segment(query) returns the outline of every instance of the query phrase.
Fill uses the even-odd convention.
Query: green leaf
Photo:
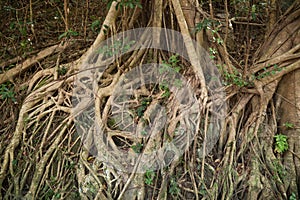
[[[180,88],[182,85],[182,81],[179,79],[175,79],[174,81],[174,85],[178,88]]]
[[[142,147],[143,149],[143,144],[139,143],[135,144],[137,145],[132,145],[131,147],[135,153],[141,153]]]
[[[257,5],[253,4],[251,10],[251,14],[253,19],[256,20],[256,6]]]
[[[143,136],[147,135],[147,131],[143,130],[142,129],[141,133]]]
[[[14,159],[12,162],[13,167],[14,166],[17,166],[18,160]]]
[[[289,200],[297,200],[297,199],[296,195],[293,191],[289,198]]]
[[[178,73],[179,73],[181,69],[182,68],[178,66],[174,68],[174,71]]]
[[[287,137],[286,135],[279,134],[274,136],[275,138],[275,151],[279,153],[282,153],[288,150],[289,146],[288,144]]]
[[[68,32],[66,32],[62,33],[61,35],[59,35],[58,39],[60,40],[65,37],[67,36]]]
[[[286,122],[282,125],[285,126],[287,128],[294,128],[294,124],[292,123]]]
[[[137,115],[138,117],[142,117],[143,116],[145,111],[147,107],[144,105],[140,106],[137,108]]]
[[[1,99],[10,99],[14,102],[16,102],[15,94],[13,85],[10,83],[5,84],[7,83],[3,84],[1,84],[0,91]]]
[[[153,184],[153,180],[155,176],[155,174],[153,170],[151,170],[147,169],[145,173],[145,184],[149,185]]]
[[[179,194],[180,190],[176,181],[174,178],[172,178],[170,183],[170,187],[169,191],[171,195],[176,196]]]
[[[69,36],[78,36],[80,34],[78,32],[74,31],[71,29],[67,32],[71,35]]]

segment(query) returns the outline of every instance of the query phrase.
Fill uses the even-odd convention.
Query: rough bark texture
[[[12,120],[17,123],[13,131],[7,131],[0,138],[1,165],[0,172],[0,199],[22,198],[33,199],[39,198],[86,199],[225,199],[300,199],[300,26],[300,4],[297,0],[277,22],[274,9],[275,1],[271,1],[270,21],[263,25],[253,21],[252,13],[253,1],[237,2],[232,6],[227,0],[223,3],[212,1],[205,2],[186,0],[155,0],[150,2],[141,0],[142,9],[137,5],[132,6],[129,1],[113,1],[97,37],[94,42],[79,59],[66,64],[59,63],[66,46],[73,42],[49,47],[32,57],[6,71],[1,71],[0,84],[21,75],[33,65],[55,53],[55,67],[38,68],[37,72],[25,83],[28,87],[16,118],[8,119],[0,123],[8,125]],[[118,81],[129,71],[144,64],[155,62],[171,66],[169,59],[175,57],[181,72],[193,90],[202,110],[198,113],[190,113],[190,118],[181,117],[178,104],[173,103],[172,94],[166,95],[167,88],[146,85],[132,95],[128,101],[133,108],[133,120],[137,127],[147,124],[156,124],[150,120],[155,103],[161,101],[169,111],[166,116],[171,125],[149,139],[134,135],[129,131],[120,131],[117,127],[128,127],[131,123],[124,118],[127,112],[121,112],[125,102],[117,102],[112,95],[118,86]],[[128,52],[117,59],[104,70],[88,71],[78,71],[83,64],[92,64],[95,69],[103,64],[98,52],[95,51],[101,42],[119,32],[144,26],[170,28],[181,32],[184,36],[182,46],[191,62],[165,51],[158,49],[139,49]],[[142,144],[143,151],[162,146],[175,138],[176,123],[182,122],[188,126],[197,126],[193,142],[182,156],[175,156],[170,164],[157,171],[149,170],[145,173],[123,172],[118,155],[111,156],[112,165],[98,160],[90,154],[98,143],[102,142],[112,148],[117,148],[116,154],[125,152],[129,155],[137,155],[137,145]],[[210,107],[213,96],[207,89],[216,85],[221,90],[225,90],[228,109],[217,145],[206,157],[201,157],[201,150],[205,148],[206,134],[214,128],[209,126],[209,116],[214,115]],[[97,89],[90,91],[95,101],[91,106],[95,111],[87,125],[76,119],[73,112],[72,92],[82,95],[80,87],[73,85],[76,76],[82,85],[91,80]],[[204,46],[209,53],[210,58],[216,62],[224,79],[224,85],[207,76],[218,74],[209,64],[198,69],[199,61],[195,56],[196,48],[191,39]],[[94,128],[92,120],[103,123],[104,133],[83,148],[77,134],[80,130],[88,135]],[[251,26],[260,27],[269,25],[266,39],[254,54],[252,37],[249,32]],[[233,47],[244,50],[232,55],[227,50],[230,35],[238,25],[249,30],[235,35],[247,41]],[[280,134],[285,135],[288,140],[288,150],[278,153],[274,136]],[[67,31],[70,25],[70,14],[68,10],[69,1],[64,1],[65,20]],[[237,14],[247,12],[247,19],[232,19],[229,12]],[[220,4],[225,11],[225,17],[217,19],[219,8],[213,7]],[[160,42],[161,32],[154,32],[155,44]],[[139,39],[146,42],[149,35],[145,30]],[[1,99],[1,109],[5,109],[8,99]],[[122,91],[132,92],[132,85],[128,84]],[[63,76],[59,70],[62,66],[67,69]],[[19,59],[13,59],[3,64],[8,65]],[[204,26],[195,32],[195,27],[200,24]],[[113,117],[115,113],[123,115],[118,119]],[[229,26],[230,22],[235,23],[231,32]],[[144,119],[137,111],[142,108]],[[150,102],[145,102],[145,97],[154,99]],[[242,10],[241,5],[246,6],[248,10]],[[3,125],[0,131],[7,130]],[[113,105],[119,109],[113,110]],[[221,24],[214,24],[217,20]],[[154,73],[152,68],[149,73]]]

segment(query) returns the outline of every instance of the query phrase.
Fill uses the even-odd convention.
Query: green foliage
[[[234,5],[238,8],[235,12],[235,16],[248,16],[249,12],[252,19],[252,20],[256,20],[258,16],[261,16],[264,12],[264,11],[268,5],[265,1],[258,2],[255,4],[250,3],[250,5],[248,0],[231,0],[230,3],[232,5]]]
[[[43,187],[42,194],[44,194],[43,199],[48,200],[59,199],[61,198],[61,194],[59,193],[55,193],[52,188],[47,185],[46,185]]]
[[[15,39],[19,39],[21,40],[15,43],[19,43],[20,46],[23,53],[30,51],[32,51],[32,46],[31,48],[32,43],[29,37],[28,36],[28,31],[27,33],[28,26],[30,26],[34,23],[30,21],[29,22],[16,20],[18,21],[11,21],[9,25],[9,29],[13,32],[11,36],[11,38]]]
[[[108,127],[113,128],[114,128],[114,127],[116,124],[116,122],[114,118],[108,118],[107,125],[108,123]]]
[[[254,3],[251,8],[251,13],[252,19],[256,20],[256,14],[257,16],[256,11],[257,13],[257,7]]]
[[[205,186],[203,182],[200,187],[199,192],[202,196],[206,196],[207,195],[207,191]]]
[[[176,55],[172,55],[168,60],[169,61],[163,61],[158,70],[159,70],[159,74],[166,74],[169,78],[174,80],[173,84],[178,88],[182,87],[182,82],[180,79],[176,78],[173,79],[173,77],[175,77],[177,73],[179,73],[181,69],[181,67],[179,64],[180,61],[177,54]],[[168,82],[164,80],[159,84],[159,89],[163,91],[162,97],[164,97],[169,98],[171,94],[170,90],[170,86]]]
[[[244,87],[249,85],[249,82],[245,80],[244,79],[242,76],[243,75],[236,70],[234,70],[234,73],[230,73],[226,71],[224,72],[225,84],[226,85],[233,84],[239,87]]]
[[[44,78],[38,82],[38,83],[35,88],[36,89],[40,88],[48,83],[49,79],[49,77],[46,77]]]
[[[213,48],[210,47],[209,50],[209,54],[211,59],[214,59],[216,54],[217,54],[217,50]]]
[[[15,94],[13,85],[9,82],[5,83],[4,83],[0,85],[0,91],[1,99],[5,100],[6,99],[10,99],[14,102],[16,102]]]
[[[71,162],[67,162],[64,167],[67,169],[74,169],[76,165],[73,161],[69,161]]]
[[[107,57],[112,57],[114,55],[119,55],[126,52],[132,47],[135,42],[134,40],[130,41],[127,41],[129,40],[125,38],[124,40],[116,41],[111,45],[105,45],[98,49],[98,53],[102,54]]]
[[[223,40],[220,38],[216,38],[214,35],[213,37],[213,41],[217,43],[218,44],[223,44]]]
[[[264,71],[261,73],[260,73],[255,77],[254,78],[259,80],[265,77],[269,76],[274,75],[279,72],[282,71],[282,68],[279,68],[278,65],[275,64],[272,68],[271,71],[268,71],[267,68],[263,68]]]
[[[165,71],[169,73],[170,73],[174,72],[179,73],[181,69],[181,66],[179,65],[180,59],[179,61],[179,56],[180,55],[176,54],[171,56],[170,57],[167,61],[163,61],[163,64],[161,64],[161,67],[164,67],[165,69],[163,72]]]
[[[147,131],[143,130],[141,131],[141,135],[145,136],[146,135],[148,134]]]
[[[180,79],[176,79],[174,80],[174,84],[177,88],[181,88],[182,86],[182,81]]]
[[[150,185],[154,184],[153,183],[153,180],[155,176],[155,172],[152,170],[148,169],[147,171],[146,169],[145,176],[145,181],[144,179],[145,184]]]
[[[88,182],[86,183],[87,191],[87,195],[91,197],[94,197],[97,193],[98,190],[97,189],[94,183],[92,182]]]
[[[108,7],[110,7],[112,3],[112,2],[116,1],[114,2],[117,2],[117,3],[116,7],[117,11],[119,8],[123,9],[121,8],[126,7],[132,9],[136,7],[138,7],[142,9],[142,4],[141,6],[140,0],[122,0],[118,1],[118,3],[117,0],[106,0]]]
[[[297,200],[296,194],[294,192],[290,195],[289,200]]]
[[[169,98],[171,94],[168,83],[165,81],[163,81],[163,82],[159,84],[159,89],[163,91],[164,93],[162,95],[163,98]]]
[[[44,199],[48,200],[52,199],[52,198],[55,194],[53,190],[47,185],[45,185],[42,191],[43,194],[45,194]]]
[[[78,32],[74,31],[71,29],[69,29],[69,30],[65,32],[60,35],[59,35],[58,39],[61,40],[63,38],[70,38],[76,36],[80,35],[79,34]]]
[[[164,63],[160,65],[159,69],[159,73],[162,74],[170,71],[171,69],[169,65],[165,63]]]
[[[91,25],[91,28],[94,33],[99,33],[101,25],[101,24],[100,20],[96,19],[98,20],[94,20]]]
[[[116,8],[117,10],[120,6],[120,8],[125,7],[130,8],[132,9],[136,7],[136,6],[142,9],[142,4],[141,6],[140,0],[122,0],[117,4]]]
[[[168,62],[171,66],[176,72],[179,72],[180,68],[178,65],[180,61],[178,58],[178,54],[174,55],[173,55],[169,58]]]
[[[9,24],[9,28],[12,30],[18,30],[21,35],[25,37],[27,36],[27,25],[30,25],[34,23],[30,22],[25,23],[21,21],[13,21]]]
[[[272,163],[274,167],[274,169],[277,175],[278,173],[279,177],[278,178],[275,174],[273,178],[275,179],[275,180],[284,178],[287,174],[287,172],[283,166],[278,159],[276,159],[272,161]]]
[[[289,147],[287,139],[287,136],[282,134],[279,134],[274,136],[275,140],[275,152],[282,153],[288,150]]]
[[[282,125],[287,128],[292,128],[290,129],[294,128],[294,124],[292,123],[286,122]]]
[[[159,72],[161,74],[162,74],[166,72],[170,75],[174,75],[175,73],[179,73],[181,69],[181,66],[179,64],[180,61],[177,54],[176,55],[172,55],[168,60],[169,61],[162,61],[164,62],[160,65]]]
[[[62,76],[66,74],[67,72],[67,68],[64,66],[61,67],[61,65],[57,70],[58,75]]]
[[[221,38],[217,37],[217,32],[219,31],[217,27],[216,29],[216,26],[220,25],[220,22],[219,22],[215,20],[209,19],[203,19],[203,21],[199,23],[197,23],[195,29],[196,33],[201,31],[202,30],[210,30],[213,36],[213,42],[216,42],[218,44],[223,44],[223,40]],[[212,60],[214,58],[213,56]]]
[[[144,145],[140,143],[136,143],[136,145],[132,145],[131,147],[134,152],[137,153],[141,153],[143,146]]]
[[[213,27],[213,26],[221,24],[218,21],[210,19],[205,18],[204,20],[203,18],[203,21],[199,23],[197,23],[195,28],[196,32],[198,32],[204,29],[205,30],[214,28]]]
[[[169,192],[172,196],[177,196],[179,194],[180,190],[180,188],[179,188],[175,178],[171,178]]]
[[[141,105],[137,108],[136,113],[138,117],[142,117],[148,106],[151,102],[153,100],[150,98],[143,98],[141,102]]]
[[[26,49],[28,44],[28,40],[22,40],[20,43],[20,45],[22,49]]]
[[[144,106],[142,105],[138,107],[136,111],[137,112],[137,116],[140,117],[142,117],[143,116],[145,111],[147,107],[148,106]]]
[[[17,166],[18,162],[17,158],[16,160],[15,158],[12,162],[12,164],[15,168]]]

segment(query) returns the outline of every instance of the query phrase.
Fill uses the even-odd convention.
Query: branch
[[[7,71],[2,74],[0,74],[0,84],[1,84],[9,80],[12,82],[13,82],[13,78],[20,73],[21,73],[36,63],[40,60],[50,55],[63,50],[70,44],[65,42],[64,44],[60,44],[49,47],[39,52],[37,55],[30,58],[24,61],[23,63],[19,64],[15,67]]]
[[[193,70],[198,77],[200,82],[202,91],[201,94],[201,99],[205,100],[204,101],[203,103],[205,106],[207,99],[207,90],[203,71],[201,66],[200,65],[196,50],[195,49],[194,45],[189,32],[188,26],[183,13],[179,0],[172,0],[172,2],[176,16],[177,16],[178,23],[180,27],[181,31],[187,51],[188,55],[190,59]]]

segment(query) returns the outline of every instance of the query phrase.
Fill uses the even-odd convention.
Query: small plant
[[[68,169],[75,169],[73,168],[77,165],[72,161],[70,162],[65,164],[65,168]]]
[[[173,55],[169,58],[168,63],[175,71],[175,72],[179,72],[181,68],[179,65],[180,60],[178,59],[178,55],[176,54],[177,55]]]
[[[223,44],[223,40],[221,38],[217,38],[213,36],[213,42],[217,42],[217,44]]]
[[[148,134],[146,130],[142,130],[141,133],[141,135],[146,136]]]
[[[138,143],[135,144],[137,145],[132,145],[131,147],[134,152],[137,153],[141,153],[143,146],[143,144],[142,144],[138,142]]]
[[[279,177],[278,177],[275,175],[272,177],[276,180],[284,178],[287,174],[287,172],[283,165],[282,165],[278,159],[276,159],[272,161],[272,163],[274,167],[274,169],[277,175],[278,173]]]
[[[179,194],[180,190],[180,188],[179,188],[175,178],[172,178],[170,182],[170,186],[169,191],[172,196],[177,196]]]
[[[12,21],[9,26],[10,29],[13,30],[18,30],[21,34],[22,36],[26,37],[27,35],[27,25],[31,25],[32,23],[33,22],[29,22],[25,23],[21,21],[15,22],[16,21]]]
[[[141,102],[141,105],[137,108],[136,113],[138,117],[143,117],[144,113],[146,110],[149,104],[151,103],[152,99],[150,98],[143,98]]]
[[[139,117],[143,117],[145,111],[147,107],[148,106],[142,105],[138,107],[136,111],[137,112],[137,116]]]
[[[67,68],[64,66],[60,67],[57,69],[57,71],[58,75],[62,76],[66,74],[67,72]]]
[[[288,150],[289,147],[287,139],[287,136],[282,134],[279,134],[274,136],[275,138],[275,152],[282,153]]]
[[[111,45],[105,45],[98,49],[98,53],[102,54],[107,57],[112,57],[114,55],[119,55],[126,52],[132,47],[135,42],[134,40],[130,41],[127,41],[129,40],[125,38],[124,40],[116,41]]]
[[[174,84],[177,88],[181,88],[182,86],[182,81],[180,79],[176,79],[174,80]]]
[[[212,29],[213,26],[221,24],[218,21],[205,18],[204,20],[203,18],[203,21],[199,23],[197,23],[195,28],[196,32],[198,32],[204,29],[204,30],[211,29]]]
[[[213,42],[216,42],[218,44],[223,44],[223,40],[217,36],[217,32],[220,30],[215,26],[221,25],[219,24],[221,23],[215,20],[208,19],[204,19],[203,21],[197,24],[196,25],[195,29],[196,33],[201,31],[202,30],[210,30],[212,34],[213,38]]]
[[[0,87],[0,93],[1,99],[5,100],[6,99],[10,99],[14,102],[16,102],[15,94],[13,85],[10,83],[3,83],[5,84],[1,84]]]
[[[146,170],[145,177],[145,182],[144,180],[145,184],[150,185],[154,184],[153,183],[153,180],[155,176],[155,172],[152,170],[148,170],[150,169]]]
[[[76,36],[80,35],[79,34],[78,32],[74,31],[71,29],[69,29],[69,30],[65,32],[60,35],[59,35],[58,39],[61,40],[63,38],[70,38]]]
[[[164,93],[162,95],[163,98],[169,98],[171,94],[168,84],[168,82],[167,84],[164,80],[163,82],[159,84],[159,89],[163,91]]]
[[[296,194],[294,192],[290,195],[289,200],[297,200]]]
[[[291,128],[291,129],[295,127],[293,123],[286,122],[282,125],[287,128]]]
[[[132,9],[136,7],[136,6],[142,9],[142,4],[141,6],[140,0],[120,0],[122,1],[118,1],[116,7],[117,11],[119,7],[120,8],[127,7]],[[113,2],[118,0],[106,0],[108,4],[108,7],[110,7],[112,3]]]
[[[170,80],[174,80],[173,85],[178,88],[182,87],[182,82],[180,79],[176,78],[176,74],[180,72],[181,68],[181,67],[179,64],[180,60],[178,59],[178,55],[176,54],[177,55],[173,55],[167,60],[169,61],[163,61],[158,70],[160,75],[164,75],[165,74],[168,78]],[[168,82],[165,80],[163,80],[159,85],[159,89],[164,92],[162,95],[163,98],[169,98],[171,94],[170,90],[170,86]]]
[[[257,16],[256,17],[257,13],[256,15],[257,9],[257,7],[254,3],[251,8],[251,16],[253,20],[256,20]]]
[[[278,67],[279,66],[275,64],[272,68],[271,71],[268,71],[266,67],[262,69],[264,70],[264,71],[260,73],[255,77],[254,78],[258,80],[263,79],[261,78],[267,77],[273,75],[274,75],[279,72],[282,71],[282,68]]]
[[[44,199],[48,199],[46,200],[50,199],[48,200],[52,199],[55,194],[55,192],[51,189],[52,188],[47,185],[46,184],[43,188],[42,192],[44,195]]]
[[[181,69],[181,66],[179,64],[180,60],[178,59],[178,55],[173,55],[167,60],[169,61],[162,61],[164,62],[160,65],[159,72],[161,74],[162,74],[166,72],[170,75],[174,75],[175,73],[179,73]]]
[[[226,71],[224,73],[224,77],[226,82],[225,85],[232,84],[237,85],[239,87],[244,87],[249,85],[249,82],[243,79],[242,74],[240,73],[236,70],[234,70],[234,73],[230,73]]]
[[[132,9],[136,7],[136,6],[142,9],[142,4],[141,6],[140,0],[122,0],[116,5],[116,9],[124,7],[127,7]]]
[[[209,54],[211,59],[214,59],[216,54],[217,54],[217,50],[213,48],[210,47],[209,50]]]
[[[101,23],[99,19],[95,20],[94,20],[91,25],[91,28],[94,33],[99,33],[101,25]]]
[[[207,191],[205,186],[203,182],[200,187],[199,192],[202,196],[206,196],[207,195]]]

